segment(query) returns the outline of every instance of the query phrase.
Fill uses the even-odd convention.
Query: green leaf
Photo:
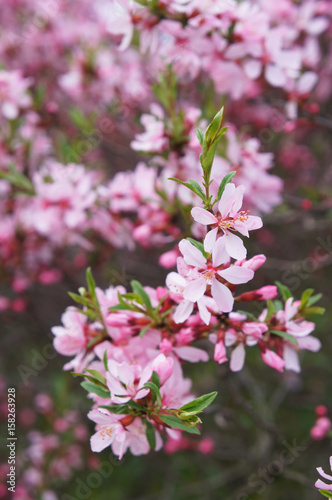
[[[300,308],[302,309],[306,307],[307,304],[309,299],[313,293],[314,291],[314,289],[307,289],[302,293],[301,300],[301,304]]]
[[[108,370],[108,361],[107,350],[105,350],[104,353],[103,358],[103,362],[106,373]]]
[[[143,338],[149,328],[151,327],[152,323],[149,324],[142,328],[139,334],[139,337],[142,338]]]
[[[131,412],[127,405],[99,405],[98,408],[101,408],[109,410],[111,413],[118,414],[130,414]]]
[[[76,376],[82,377],[87,379],[92,383],[99,386],[100,387],[105,388],[105,384],[102,383],[97,379],[91,376],[84,373],[81,373],[71,372],[72,375],[76,377],[78,377]]]
[[[207,144],[207,148],[208,147],[216,141],[218,140],[220,133],[222,129],[221,128],[222,118],[223,120],[224,107],[222,107],[214,117],[208,127],[205,133],[205,140]]]
[[[194,434],[200,434],[200,431],[195,427],[188,427],[177,417],[173,415],[158,414],[158,416],[162,422],[171,427],[186,431],[186,432]]]
[[[332,492],[330,491],[319,489],[319,492],[324,496],[331,499],[332,497]]]
[[[155,371],[154,370],[151,377],[151,381],[158,387],[159,390],[160,386],[160,381],[158,373]]]
[[[325,308],[314,306],[315,307],[311,307],[305,310],[304,313],[306,317],[308,316],[323,315],[325,312]]]
[[[275,309],[274,302],[271,300],[267,300],[267,318],[265,319],[270,319],[273,315],[275,311]]]
[[[151,382],[146,382],[144,385],[144,387],[146,387],[150,389],[152,393],[153,401],[153,403],[157,400],[158,405],[161,405],[161,395],[158,387],[155,383]]]
[[[196,134],[199,142],[202,148],[203,145],[204,139],[204,134],[202,130],[198,128],[196,131]]]
[[[293,344],[298,344],[298,342],[296,338],[286,332],[277,330],[269,330],[269,333],[271,333],[280,337],[282,337],[289,341],[290,342],[295,343]]]
[[[131,286],[135,294],[136,294],[142,298],[143,303],[149,311],[153,310],[151,302],[149,296],[142,286],[138,281],[134,280],[131,281]]]
[[[126,404],[132,408],[141,412],[143,408],[142,407],[142,406],[135,402],[136,401],[131,400],[126,403]]]
[[[154,450],[155,450],[156,444],[156,438],[155,429],[153,425],[149,420],[145,419],[144,422],[144,423],[146,426],[145,435],[146,433],[147,440],[151,449]]]
[[[91,382],[87,382],[85,381],[81,383],[81,385],[86,391],[97,395],[105,399],[109,399],[110,397],[110,391],[103,388]]]
[[[179,409],[182,410],[186,412],[194,415],[201,412],[208,406],[213,402],[217,395],[217,392],[214,392],[207,394],[200,397],[186,404]]]
[[[189,182],[184,182],[176,178],[174,178],[170,177],[169,180],[172,180],[182,185],[183,185],[200,197],[204,202],[205,200],[205,196],[201,189],[199,190],[197,190],[197,188]],[[202,192],[203,194],[203,199],[202,196]]]
[[[90,308],[92,305],[91,299],[87,298],[88,297],[83,297],[80,295],[70,292],[68,292],[68,295],[76,302],[80,304]]]
[[[91,269],[89,266],[86,271],[86,279],[88,287],[88,290],[91,296],[95,302],[97,302],[97,298],[95,290],[96,286],[96,284],[92,275]]]
[[[193,244],[195,247],[199,249],[202,254],[203,254],[206,259],[208,256],[207,252],[205,252],[203,243],[200,242],[192,238],[188,237],[189,238],[186,238],[189,242]]]
[[[215,200],[215,202],[219,201],[221,198],[227,184],[231,182],[236,173],[236,171],[229,172],[231,173],[226,174],[222,180],[218,189],[217,196]]]
[[[205,199],[205,195],[201,187],[198,182],[192,179],[191,178],[188,182],[195,190],[196,194],[204,201]]]
[[[309,307],[313,305],[320,300],[323,296],[322,292],[317,294],[313,295],[315,296],[310,297],[307,304]]]
[[[96,370],[86,369],[86,372],[90,373],[93,377],[103,384],[106,385],[106,380],[104,376],[97,371]]]
[[[292,294],[289,288],[281,283],[277,281],[275,283],[277,286],[281,294],[284,301],[288,301],[286,300],[292,297]]]

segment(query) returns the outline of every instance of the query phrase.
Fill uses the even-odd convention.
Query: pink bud
[[[260,297],[255,299],[257,300],[268,300],[273,299],[278,295],[278,291],[276,286],[272,285],[268,285],[256,290],[256,294]]]
[[[315,410],[316,415],[319,417],[326,416],[328,412],[327,407],[324,405],[318,405]]]
[[[9,308],[10,304],[10,302],[8,298],[0,296],[0,311],[3,311]]]
[[[262,358],[265,363],[269,366],[275,369],[280,372],[284,372],[283,371],[285,364],[284,360],[273,351],[266,349],[266,351],[261,353]]]
[[[259,268],[264,264],[266,260],[266,256],[262,254],[258,254],[260,255],[257,255],[247,261],[246,262],[243,267],[245,267],[254,271],[255,271]]]
[[[150,246],[151,229],[147,224],[136,227],[135,230],[134,228],[133,235],[134,239],[143,246],[146,247]]]
[[[50,270],[45,270],[40,273],[39,276],[39,282],[46,285],[55,283],[60,281],[62,276],[61,272],[59,270],[53,269],[48,269]]]
[[[11,302],[11,309],[16,312],[22,312],[26,309],[26,305],[27,305],[25,300],[21,298],[17,298],[19,299],[16,299]]]
[[[207,438],[202,439],[199,443],[197,449],[203,454],[211,454],[214,449],[214,441],[210,438],[207,437]]]
[[[156,371],[159,377],[161,385],[163,385],[169,378],[172,375],[173,371],[173,366],[174,362],[173,358],[169,357],[165,357],[164,354],[159,354],[153,361],[151,367],[153,371]]]
[[[228,359],[226,354],[226,350],[225,345],[223,340],[221,340],[215,344],[214,356],[214,360],[221,364],[227,361]]]
[[[316,426],[320,428],[322,432],[328,433],[331,428],[331,422],[329,418],[327,417],[319,417],[316,422]]]
[[[177,258],[179,253],[175,250],[171,250],[162,254],[159,258],[159,264],[163,267],[167,269],[169,269],[176,266]]]

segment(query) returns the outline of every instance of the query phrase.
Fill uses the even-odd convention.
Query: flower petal
[[[219,267],[220,265],[226,263],[229,258],[228,252],[226,251],[225,242],[225,237],[223,236],[219,238],[218,238],[213,248],[212,253],[212,262],[214,267]]]
[[[177,307],[174,314],[173,319],[176,324],[181,323],[185,321],[190,315],[193,309],[193,302],[192,302],[188,300],[184,300],[180,302],[180,303]]]
[[[218,231],[218,228],[214,228],[214,229],[208,232],[205,237],[204,242],[204,250],[209,253],[211,253],[213,248],[215,244]]]
[[[230,256],[237,260],[240,260],[245,259],[247,252],[242,240],[237,236],[228,231],[227,231],[225,235],[225,246],[227,251]]]
[[[234,299],[232,294],[228,288],[216,279],[214,279],[212,283],[211,290],[212,295],[217,305],[222,312],[229,312],[233,309]]]
[[[239,344],[232,352],[230,362],[230,370],[234,372],[240,371],[243,367],[245,358],[245,349],[243,344]]]
[[[189,265],[200,268],[205,268],[206,262],[205,258],[198,248],[197,248],[187,240],[184,239],[179,242],[179,248],[184,258],[185,262]]]
[[[232,266],[228,268],[221,271],[218,271],[218,275],[219,275],[223,278],[230,283],[235,284],[239,284],[246,283],[251,280],[254,276],[254,271],[253,271],[249,269],[237,266]]]
[[[210,212],[202,208],[198,207],[194,207],[191,211],[191,214],[195,221],[204,225],[212,225],[217,223],[218,221],[216,217]]]
[[[193,302],[195,302],[201,298],[203,296],[207,286],[206,281],[204,277],[201,277],[193,281],[188,284],[184,291],[184,298]]]

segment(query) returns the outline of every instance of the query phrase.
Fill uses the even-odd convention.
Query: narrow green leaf
[[[325,313],[325,308],[315,306],[309,308],[304,311],[305,316],[309,316],[322,315]]]
[[[169,180],[172,180],[182,185],[183,185],[193,192],[205,201],[205,196],[203,192],[203,196],[204,198],[202,198],[202,195],[200,191],[197,191],[196,187],[192,185],[188,182],[184,182],[176,178],[174,178],[170,177]]]
[[[173,415],[158,414],[158,416],[162,422],[171,427],[186,431],[186,432],[194,434],[200,434],[200,431],[195,427],[188,427],[177,417]]]
[[[152,323],[149,324],[142,328],[139,334],[139,337],[142,338],[143,338],[149,328],[151,328]]]
[[[187,182],[194,188],[197,195],[204,201],[205,199],[205,195],[201,187],[198,182],[192,179],[191,179]]]
[[[215,202],[219,201],[221,198],[227,184],[231,182],[236,173],[236,171],[233,171],[225,175],[220,184],[218,189],[217,196],[215,200]]]
[[[132,408],[139,411],[142,411],[142,406],[135,402],[136,401],[131,400],[126,403],[126,404]]]
[[[97,395],[105,399],[109,399],[110,397],[110,391],[106,390],[103,388],[93,383],[84,381],[84,382],[81,383],[81,385],[86,391]]]
[[[130,284],[135,294],[137,294],[142,299],[143,303],[149,311],[153,310],[151,302],[149,296],[142,286],[138,281],[134,280],[132,280]]]
[[[146,387],[150,389],[152,393],[152,397],[154,395],[157,401],[158,405],[162,404],[161,403],[161,395],[158,387],[155,383],[151,382],[146,382],[144,385],[144,387]]]
[[[300,308],[302,309],[306,308],[309,298],[310,298],[314,291],[314,289],[307,289],[302,293],[301,300],[301,304]]]
[[[275,335],[282,337],[290,342],[295,343],[293,344],[298,344],[298,342],[296,338],[286,332],[277,330],[269,330],[269,332]]]
[[[196,131],[196,134],[199,142],[201,146],[202,148],[203,146],[204,138],[204,134],[202,130],[198,128]]]
[[[104,353],[103,358],[103,362],[106,373],[108,370],[108,361],[107,350],[105,350]]]
[[[88,290],[90,294],[94,301],[97,301],[97,297],[95,292],[96,284],[92,275],[91,269],[89,266],[86,271],[86,279],[88,287]]]
[[[208,406],[213,402],[217,395],[217,392],[214,392],[207,394],[200,397],[182,406],[180,410],[186,411],[184,412],[194,414],[201,412]]]
[[[83,296],[70,292],[68,292],[68,295],[76,302],[80,304],[85,306],[90,307],[92,306],[91,300],[90,299],[86,297],[81,297]]]
[[[155,429],[153,425],[149,420],[145,419],[144,422],[144,423],[146,427],[145,433],[150,447],[153,450],[155,450],[156,444],[156,438]]]
[[[332,492],[325,490],[319,489],[319,492],[324,496],[331,499],[332,497]]]
[[[275,309],[274,302],[271,300],[267,300],[267,318],[265,319],[270,319],[273,315],[275,311]]]
[[[317,294],[313,295],[315,296],[310,297],[307,304],[309,307],[313,305],[320,300],[323,296],[322,292]]]
[[[90,373],[93,377],[103,384],[106,385],[106,380],[104,376],[97,371],[96,370],[86,369],[86,372]]]
[[[151,381],[158,387],[159,390],[160,386],[160,381],[158,373],[155,371],[154,370],[151,377]]]
[[[293,296],[289,288],[281,283],[277,281],[275,283],[277,286],[282,296],[284,301],[285,301]]]
[[[127,405],[100,405],[99,408],[107,409],[108,410],[112,413],[117,414],[130,414],[131,412]]]

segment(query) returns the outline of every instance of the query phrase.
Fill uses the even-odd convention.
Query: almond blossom
[[[243,235],[249,237],[249,231],[262,227],[261,217],[251,216],[247,212],[239,211],[242,205],[244,189],[242,185],[237,187],[232,183],[228,183],[218,203],[218,211],[215,215],[207,210],[199,207],[194,207],[191,212],[194,219],[201,224],[214,227],[207,235],[204,242],[205,251],[210,252],[212,251],[216,241],[218,233],[222,233],[224,242],[224,247],[229,256],[239,260],[246,258],[246,250],[242,241],[234,232],[238,232]]]
[[[206,314],[206,306],[201,300],[205,294],[208,287],[218,308],[224,312],[230,312],[233,307],[234,299],[232,294],[228,287],[221,281],[224,280],[229,283],[236,284],[246,283],[253,278],[254,274],[252,270],[241,267],[225,267],[225,265],[230,259],[225,247],[225,243],[223,238],[219,238],[213,247],[211,259],[205,257],[200,250],[187,240],[181,240],[179,247],[185,262],[189,267],[190,276],[185,285],[181,277],[176,277],[176,273],[172,273],[173,286],[177,278],[179,284],[184,286],[183,291],[183,297],[187,302],[181,308],[181,319],[188,317],[192,309],[191,303],[198,303],[198,307],[203,310],[204,320],[208,323],[210,318],[210,314]]]

